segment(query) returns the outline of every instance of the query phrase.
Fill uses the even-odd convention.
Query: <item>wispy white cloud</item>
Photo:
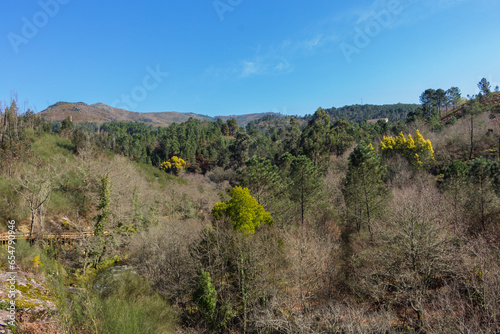
[[[376,14],[388,9],[395,4],[402,8],[401,14],[394,15],[383,29],[392,29],[401,25],[418,23],[430,16],[451,8],[463,2],[473,0],[374,0],[369,6],[353,5],[346,9],[328,15],[309,26],[309,37],[301,38],[287,38],[274,45],[265,46],[258,44],[253,49],[253,55],[237,60],[223,67],[212,66],[205,71],[206,75],[219,79],[240,78],[248,78],[257,76],[278,75],[287,74],[294,71],[294,62],[301,58],[312,56],[318,52],[337,47],[348,36],[352,35],[355,28],[374,20]]]
[[[274,75],[278,75],[290,73],[294,69],[290,63],[285,57],[281,57],[277,55],[267,54],[263,56],[256,56],[250,60],[246,60],[240,61],[238,65],[231,71],[241,78],[245,78],[255,76]]]
[[[257,76],[276,75],[280,75],[289,73],[293,71],[293,67],[287,59],[283,57],[279,57],[268,54],[264,56],[256,56],[235,62],[235,63],[226,67],[220,67],[212,66],[205,70],[205,75],[209,76],[215,79],[224,80],[238,78],[248,78]]]
[[[259,64],[255,62],[249,61],[242,61],[242,67],[240,73],[241,77],[248,77],[254,75],[260,74],[262,71]]]
[[[296,42],[295,46],[294,46],[296,51],[304,51],[308,52],[313,51],[318,48],[321,47],[324,42],[325,38],[322,33],[308,39]]]
[[[293,72],[294,68],[293,64],[297,59],[311,55],[328,43],[331,37],[322,34],[318,34],[308,38],[295,40],[288,38],[278,44],[269,46],[266,50],[259,44],[255,49],[255,54],[251,57],[239,61],[238,64],[223,72],[229,72],[243,78],[254,76],[273,75],[278,75],[287,74]]]
[[[282,61],[277,64],[274,69],[277,71],[282,72],[286,71],[290,69],[290,64],[285,60]]]
[[[232,64],[225,67],[218,67],[212,66],[205,71],[205,74],[219,79],[240,78],[247,78],[256,76],[277,75],[281,75],[290,73],[294,71],[293,61],[306,53],[314,52],[315,49],[320,47],[323,42],[323,37],[319,35],[306,40],[298,41],[294,41],[287,39],[277,45],[268,47],[265,51],[261,44],[255,47],[254,55],[237,61]]]

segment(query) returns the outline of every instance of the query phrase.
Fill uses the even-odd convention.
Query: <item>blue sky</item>
[[[476,83],[484,76],[495,86],[500,84],[500,0],[432,0],[312,1],[214,0],[192,1],[180,0],[146,1],[44,0],[5,0],[0,3],[0,99],[9,102],[11,92],[16,92],[20,103],[39,111],[58,101],[94,103],[100,102],[138,112],[167,111],[192,112],[214,116],[260,112],[277,112],[301,115],[314,112],[320,106],[325,108],[356,104],[418,103],[418,96],[427,88],[449,88],[457,85],[464,95],[477,93]]]

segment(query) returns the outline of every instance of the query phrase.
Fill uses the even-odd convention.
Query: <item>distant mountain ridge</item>
[[[102,103],[98,103],[89,105],[83,102],[63,102],[62,101],[54,104],[37,114],[48,120],[57,121],[61,121],[70,116],[73,122],[81,123],[86,122],[91,122],[102,123],[115,121],[122,122],[139,122],[151,125],[155,127],[162,127],[167,126],[173,123],[181,123],[186,121],[190,118],[197,119],[203,121],[215,121],[219,118],[225,121],[234,118],[240,126],[244,126],[254,120],[270,115],[280,117],[281,115],[274,113],[258,113],[228,116],[218,116],[214,117],[193,113],[185,113],[169,111],[170,112],[154,112],[146,113],[134,112],[123,109],[112,107]]]
[[[185,122],[190,118],[212,122],[218,119],[225,121],[234,118],[242,128],[251,122],[255,123],[262,118],[268,119],[270,117],[278,119],[293,117],[290,115],[284,115],[272,112],[264,113],[255,113],[239,115],[221,116],[217,116],[213,117],[195,113],[167,111],[169,112],[153,112],[145,113],[135,112],[113,107],[102,103],[98,103],[89,105],[83,102],[63,102],[61,101],[54,104],[39,113],[38,115],[48,120],[57,121],[61,121],[70,116],[73,122],[80,123],[88,122],[103,123],[115,121],[120,122],[138,122],[143,123],[157,127],[163,127],[168,126],[173,123],[180,123]],[[406,119],[407,114],[416,110],[420,106],[416,104],[403,104],[402,103],[389,105],[358,105],[346,106],[339,108],[330,108],[326,110],[333,120],[343,117],[350,121],[359,122],[377,118],[387,118],[393,122]],[[300,118],[307,121],[313,116],[311,114]]]

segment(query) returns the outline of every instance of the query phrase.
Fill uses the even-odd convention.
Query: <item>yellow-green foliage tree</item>
[[[425,140],[418,130],[416,130],[415,139],[412,138],[411,134],[408,135],[408,139],[407,140],[402,132],[395,138],[393,137],[383,137],[380,147],[382,154],[387,155],[399,154],[407,158],[411,164],[417,168],[419,168],[429,165],[434,159],[434,151],[430,140]]]
[[[183,172],[186,166],[186,162],[183,159],[176,156],[171,157],[169,160],[164,162],[160,165],[160,169],[173,174],[178,175],[182,172]]]
[[[238,332],[246,332],[249,310],[257,306],[257,301],[262,295],[262,287],[257,287],[255,278],[260,275],[264,275],[265,269],[260,265],[261,261],[257,259],[253,248],[260,239],[253,235],[261,224],[273,225],[270,213],[266,211],[250,193],[250,189],[237,186],[230,191],[231,198],[228,202],[218,202],[211,211],[216,224],[223,222],[207,234],[208,239],[202,243],[204,248],[214,241],[218,249],[216,254],[220,254],[222,250],[229,253],[221,259],[228,266],[220,273],[215,272],[222,266],[213,267],[214,277],[222,277],[226,280],[232,277],[238,278],[231,283],[238,288],[238,294],[231,298],[228,298],[227,286],[231,284],[218,285],[221,301],[217,303],[219,309],[218,314],[222,315],[222,326],[226,326],[227,321],[234,317],[240,317],[242,326]],[[208,263],[213,262],[211,258]],[[221,323],[216,326],[221,327]]]
[[[215,219],[220,220],[220,219],[229,218],[234,229],[237,230],[252,234],[255,233],[255,229],[259,227],[262,223],[272,225],[273,223],[270,213],[266,211],[250,193],[249,189],[236,186],[231,191],[231,198],[227,203],[223,202],[217,203],[212,210],[212,213]]]

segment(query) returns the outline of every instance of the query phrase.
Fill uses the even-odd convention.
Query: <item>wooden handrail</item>
[[[79,239],[94,236],[94,232],[93,231],[89,232],[75,232],[53,233],[34,233],[30,237],[30,233],[25,233],[19,232],[15,234],[16,239],[24,239],[28,240],[33,239]],[[10,234],[8,233],[0,233],[0,242],[8,241]],[[109,232],[105,230],[104,234],[108,234]]]

